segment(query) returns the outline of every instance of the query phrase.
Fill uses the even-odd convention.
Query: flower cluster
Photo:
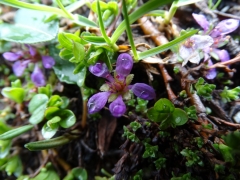
[[[96,94],[91,97],[88,102],[88,110],[90,114],[95,113],[101,110],[105,105],[108,101],[110,104],[109,109],[113,116],[118,117],[122,116],[126,111],[126,106],[123,100],[127,100],[131,99],[131,91],[137,96],[143,99],[148,100],[154,99],[156,95],[154,89],[148,85],[141,83],[137,83],[131,86],[130,84],[133,78],[133,74],[130,74],[131,70],[133,66],[133,59],[128,53],[123,53],[118,56],[114,76],[111,75],[105,63],[99,62],[94,65],[89,67],[89,71],[96,76],[104,78],[107,80],[106,83],[101,86],[100,90],[103,91]]]
[[[210,24],[207,20],[205,16],[193,13],[193,16],[196,21],[203,29],[203,33],[205,34],[209,34],[210,38],[211,36],[214,41],[213,44],[209,47],[205,47],[204,50],[204,60],[208,60],[208,64],[209,66],[213,64],[212,59],[211,61],[210,56],[217,60],[224,61],[226,61],[230,59],[229,53],[224,49],[221,50],[217,48],[219,48],[223,46],[228,43],[229,39],[228,35],[227,37],[226,35],[234,31],[238,28],[239,24],[239,20],[233,19],[229,19],[223,20],[217,24],[213,29]],[[211,79],[215,78],[217,74],[216,69],[211,69],[206,76],[206,78]]]
[[[198,64],[202,58],[203,57],[204,57],[204,61],[208,61],[208,65],[212,65],[213,63],[210,57],[212,57],[217,60],[224,61],[226,61],[230,59],[227,51],[223,49],[223,50],[217,49],[225,45],[229,41],[229,37],[227,36],[226,35],[232,32],[237,29],[239,25],[239,21],[234,19],[230,19],[224,20],[220,22],[213,28],[207,20],[205,16],[193,13],[193,16],[197,23],[203,28],[203,32],[201,34],[190,37],[187,41],[182,44],[179,50],[179,54],[182,59],[184,60],[182,66],[186,65],[188,61]],[[206,78],[211,79],[215,78],[217,74],[216,69],[211,69],[206,76]],[[201,57],[201,53],[204,55]]]
[[[43,73],[38,64],[39,61],[41,61],[43,65],[44,68],[49,69],[53,67],[55,63],[54,59],[52,58],[53,57],[40,55],[38,51],[33,47],[29,45],[25,45],[28,49],[28,51],[8,52],[3,53],[3,57],[8,61],[14,62],[12,66],[14,74],[19,77],[22,76],[22,75],[24,71],[27,67],[29,63],[31,63],[35,64],[34,69],[31,75],[31,79],[34,84],[38,87],[40,86],[44,86],[46,83],[46,81]]]

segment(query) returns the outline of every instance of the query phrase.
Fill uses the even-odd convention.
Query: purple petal
[[[101,77],[105,78],[110,74],[106,64],[104,63],[98,62],[100,63],[97,63],[94,65],[89,66],[89,71],[94,75],[98,77]]]
[[[195,20],[204,30],[205,31],[207,31],[209,28],[209,23],[204,15],[197,14],[193,13],[192,15]]]
[[[46,84],[45,78],[43,73],[41,69],[36,65],[35,66],[33,73],[32,71],[31,78],[32,82],[36,85],[35,86],[39,87],[41,86],[45,86]]]
[[[122,116],[126,111],[126,106],[122,99],[122,96],[119,95],[116,100],[113,101],[109,106],[110,111],[113,116],[118,117]]]
[[[207,79],[213,79],[217,76],[217,72],[215,68],[212,69],[211,68],[205,76]],[[214,65],[213,64],[211,60],[210,59],[208,62],[208,66]]]
[[[116,71],[117,75],[118,75],[123,78],[130,74],[131,71],[133,66],[133,61],[132,57],[128,54],[127,53],[123,53],[119,55],[117,59],[116,67]]]
[[[19,77],[20,76],[22,75],[27,66],[30,61],[31,60],[27,60],[23,61],[16,61],[13,65],[12,67],[13,69],[14,74]]]
[[[20,52],[13,53],[11,52],[6,52],[2,54],[4,55],[3,56],[6,60],[10,61],[14,61],[18,60],[22,57],[22,53]]]
[[[25,45],[28,47],[30,55],[33,57],[37,54],[37,52],[35,48],[29,45]]]
[[[134,94],[140,98],[147,100],[150,100],[155,98],[156,96],[154,89],[150,86],[146,84],[142,83],[137,83],[133,85],[131,89]]]
[[[230,33],[237,29],[239,25],[239,20],[233,19],[226,19],[228,20],[224,20],[217,24],[217,25],[213,30],[210,35],[213,37],[216,37],[221,35],[225,35]]]
[[[105,105],[107,101],[109,96],[110,96],[111,92],[100,92],[96,94],[94,94],[88,101],[88,105],[87,103],[88,109],[89,114],[92,114],[97,112],[101,110]]]
[[[230,59],[229,53],[225,50],[224,49],[222,50],[216,49],[212,50],[217,54],[219,58],[222,62],[227,61]]]
[[[55,63],[55,61],[52,57],[48,56],[42,56],[42,60],[43,66],[47,69],[49,69],[53,67]]]

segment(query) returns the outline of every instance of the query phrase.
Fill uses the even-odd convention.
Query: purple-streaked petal
[[[113,116],[118,117],[122,116],[126,111],[126,106],[122,99],[122,96],[119,95],[116,100],[115,100],[109,105],[109,109],[110,111]]]
[[[156,96],[154,89],[150,86],[146,84],[142,83],[137,83],[133,85],[131,89],[133,93],[137,96],[142,99],[149,100],[154,99]]]
[[[42,56],[42,63],[44,67],[44,68],[48,69],[52,68],[55,64],[55,60],[50,56]]]
[[[133,66],[133,61],[132,57],[128,54],[127,53],[123,53],[119,55],[117,59],[116,66],[116,71],[117,75],[123,78],[130,74],[131,71]]]
[[[22,57],[22,53],[18,52],[14,53],[10,52],[6,52],[2,54],[4,55],[3,56],[6,60],[10,61],[14,61],[18,60]]]
[[[37,54],[37,52],[35,48],[30,45],[26,45],[29,50],[30,55],[33,57]]]
[[[182,59],[186,61],[187,64],[188,60],[188,59],[193,52],[193,49],[192,48],[188,48],[183,45],[181,47],[180,45],[179,51],[179,55]]]
[[[192,35],[194,36],[190,37],[191,40],[194,44],[194,49],[203,49],[211,46],[214,42],[213,38],[211,36],[207,35]]]
[[[217,72],[215,68],[212,69],[211,68],[205,76],[207,79],[213,79],[217,76]],[[211,60],[210,59],[208,62],[208,66],[214,65],[213,64]]]
[[[192,15],[195,20],[204,30],[205,31],[207,31],[209,28],[209,23],[204,15],[197,14],[193,13]]]
[[[218,23],[216,27],[213,30],[210,35],[213,37],[216,37],[221,35],[222,36],[230,33],[237,29],[239,25],[239,20],[233,19],[227,19],[225,20],[224,20]]]
[[[27,66],[30,61],[31,60],[27,60],[23,61],[16,61],[13,65],[12,67],[13,69],[14,74],[19,77],[20,76],[22,75]]]
[[[223,61],[228,61],[230,58],[229,53],[225,50],[224,49],[222,50],[216,49],[212,50],[216,53],[219,58],[220,61],[225,62]]]
[[[35,86],[39,87],[41,86],[45,86],[46,84],[45,78],[43,73],[41,69],[36,65],[35,66],[33,73],[32,71],[31,78],[32,82],[36,85]]]
[[[110,96],[111,92],[100,92],[96,94],[94,94],[88,101],[88,105],[87,103],[88,109],[89,114],[92,114],[97,112],[101,110],[105,105],[107,101],[109,96]]]
[[[109,74],[110,74],[106,64],[104,63],[99,62],[94,65],[89,66],[89,71],[94,75],[98,77],[106,78]]]

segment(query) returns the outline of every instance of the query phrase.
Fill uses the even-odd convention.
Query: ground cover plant
[[[182,180],[221,179],[236,180],[240,178],[239,164],[240,160],[240,106],[239,102],[240,88],[239,74],[240,66],[240,46],[239,15],[240,2],[235,0],[228,1],[222,0],[138,0],[4,0],[0,0],[0,7],[0,123],[0,179],[37,180],[82,180],[93,179],[100,180],[115,179],[120,180],[161,179]]]

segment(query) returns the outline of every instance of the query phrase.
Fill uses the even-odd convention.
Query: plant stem
[[[56,0],[56,1],[58,5],[61,9],[66,15],[69,19],[74,20],[74,18],[73,14],[72,14],[66,10],[64,6],[63,5],[60,0]]]
[[[35,10],[47,12],[54,14],[55,14],[65,17],[69,17],[60,9],[56,8],[43,5],[37,5],[23,2],[16,0],[2,0],[1,2],[0,0],[0,4],[2,4],[10,6],[17,8],[23,8]]]
[[[102,35],[107,43],[110,44],[111,44],[111,40],[110,39],[107,35],[105,29],[103,21],[102,16],[100,5],[99,0],[97,0],[97,11],[99,23],[100,28]]]
[[[130,25],[128,14],[125,0],[121,1],[123,2],[123,13],[125,21],[126,26],[126,30],[128,38],[129,43],[130,43],[134,58],[134,59],[138,61],[138,56],[135,45],[132,34],[131,30]]]
[[[164,17],[166,25],[167,24],[168,24],[174,15],[178,7],[177,5],[177,1],[174,1],[171,6],[169,10],[166,14],[167,16]]]
[[[114,43],[113,44],[110,38],[109,38],[105,30],[105,29],[102,17],[101,9],[100,5],[99,0],[97,0],[97,11],[99,23],[100,29],[101,32],[103,37],[107,43],[109,45],[115,50],[113,51],[117,51],[118,50],[118,46]]]

